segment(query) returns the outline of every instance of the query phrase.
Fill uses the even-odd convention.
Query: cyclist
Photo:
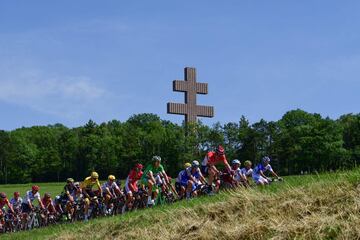
[[[126,201],[122,209],[122,213],[126,212],[126,208],[131,209],[135,199],[134,198],[133,194],[138,192],[138,181],[142,178],[143,174],[142,169],[143,169],[143,165],[139,163],[138,162],[131,170],[127,178],[125,183],[125,187]]]
[[[72,207],[74,202],[74,199],[78,190],[79,189],[75,187],[74,180],[73,178],[69,178],[66,180],[66,184],[64,187],[59,199],[56,202],[56,209],[61,212],[63,212],[61,204],[65,204],[66,208],[67,216],[68,214],[68,219],[72,219],[70,218],[72,217],[74,212],[74,208]]]
[[[33,186],[32,186],[31,190],[27,191],[23,202],[21,206],[24,219],[26,220],[28,216],[29,213],[34,210],[34,207],[33,203],[35,199],[37,200],[41,209],[44,209],[44,206],[41,200],[40,194],[39,191],[40,190],[39,186],[35,185]]]
[[[26,195],[22,204],[22,211],[26,213],[28,213],[32,210],[34,209],[33,203],[35,199],[39,201],[38,202],[41,208],[44,209],[44,205],[42,204],[39,191],[40,189],[40,187],[36,185],[32,186],[31,190],[30,190],[26,192]]]
[[[183,174],[185,174],[187,168],[191,167],[192,166],[191,163],[185,163],[184,165],[184,169],[180,171],[177,178],[176,177],[175,186],[176,192],[178,193],[179,199],[182,199],[184,197],[185,193],[185,187],[181,186],[181,181]]]
[[[14,192],[14,197],[10,200],[10,204],[12,205],[14,210],[16,213],[20,213],[21,211],[21,204],[23,203],[23,199],[20,197],[20,193],[18,192]]]
[[[252,168],[252,162],[248,160],[244,162],[244,168],[241,169],[241,172],[246,179],[245,182],[243,182],[244,185],[249,186],[250,182],[249,181],[250,178],[252,178],[253,169]]]
[[[90,203],[92,198],[96,197],[96,193],[93,191],[93,187],[96,185],[97,189],[98,187],[99,196],[102,196],[102,189],[99,180],[98,181],[99,176],[97,172],[92,172],[90,177],[85,178],[85,180],[81,183],[80,187],[85,197],[84,199],[85,205],[84,213],[85,217],[84,221],[88,221],[89,215],[89,211]]]
[[[153,156],[151,164],[148,165],[144,171],[144,173],[141,179],[142,183],[146,186],[148,186],[148,200],[147,204],[150,205],[154,205],[155,203],[155,199],[157,198],[158,190],[153,191],[153,188],[155,184],[160,181],[157,181],[156,182],[156,178],[159,180],[159,178],[163,178],[165,180],[166,184],[169,184],[169,179],[165,171],[163,166],[161,164],[161,157],[159,156]]]
[[[41,200],[42,203],[45,208],[48,212],[52,214],[56,214],[56,212],[54,204],[52,199],[50,193],[45,193],[43,198]]]
[[[208,182],[208,186],[210,191],[213,191],[212,186],[213,182],[220,172],[218,170],[215,165],[218,165],[219,163],[223,163],[228,171],[228,172],[232,172],[232,170],[226,159],[225,152],[224,148],[220,145],[214,150],[216,151],[212,151],[208,152],[204,159],[202,163],[202,172],[204,176],[209,175]],[[216,192],[218,192],[220,185],[220,181],[216,179]]]
[[[182,176],[181,181],[181,185],[186,188],[186,198],[190,200],[191,194],[194,196],[198,195],[196,190],[198,185],[205,182],[205,179],[201,173],[200,167],[200,163],[196,160],[192,162],[191,167],[187,168]]]
[[[274,171],[269,163],[271,161],[269,157],[265,156],[264,158],[263,156],[262,162],[257,165],[254,169],[252,175],[253,180],[254,180],[257,185],[265,185],[269,184],[270,181],[271,183],[271,179],[266,177],[264,173],[268,171],[275,177],[278,179],[281,179]]]
[[[113,204],[111,203],[111,199],[116,198],[114,197],[119,196],[121,195],[121,191],[116,182],[116,177],[113,175],[109,175],[108,177],[108,181],[104,183],[101,187],[102,188],[103,196],[105,199],[105,203],[107,207],[107,209],[113,209]]]
[[[240,168],[241,164],[240,160],[236,159],[235,159],[231,162],[232,166],[231,167],[234,172],[234,182],[236,186],[239,186],[240,184],[244,184],[246,181],[247,180],[245,175],[242,173]]]
[[[11,213],[12,211],[13,215],[15,213],[13,207],[7,197],[6,193],[2,192],[0,194],[0,219],[3,219],[4,215],[5,217],[5,212],[4,207],[7,206]]]

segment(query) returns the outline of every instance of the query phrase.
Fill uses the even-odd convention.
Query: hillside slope
[[[224,192],[214,197],[206,197],[187,202],[181,202],[173,205],[135,212],[118,217],[96,220],[86,224],[81,223],[57,226],[45,229],[41,229],[30,232],[8,235],[3,239],[60,239],[64,240],[75,239],[183,239],[319,239],[360,239],[360,189],[356,186],[360,180],[360,170],[355,171],[329,174],[317,176],[295,177],[288,177],[284,183],[274,184],[268,188],[240,189],[229,192]]]

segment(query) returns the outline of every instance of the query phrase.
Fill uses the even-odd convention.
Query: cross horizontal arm
[[[209,106],[205,106],[200,105],[196,106],[196,115],[202,117],[210,117],[210,118],[214,117],[214,108]]]
[[[184,115],[188,113],[188,108],[187,104],[173,103],[168,103],[167,108],[167,113],[170,114],[175,114]]]
[[[208,94],[208,84],[206,83],[196,83],[196,90],[198,94]]]
[[[185,81],[178,80],[174,80],[173,83],[173,91],[180,92],[187,92],[188,90],[188,83]]]

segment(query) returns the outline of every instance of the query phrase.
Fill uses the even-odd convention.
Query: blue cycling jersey
[[[273,171],[271,166],[269,163],[265,168],[261,162],[260,164],[259,164],[254,168],[253,173],[255,175],[259,175],[260,173],[261,170],[263,173],[267,171]]]
[[[201,175],[200,169],[198,169],[194,172],[196,173],[192,173],[192,167],[190,167],[183,170],[179,173],[178,179],[179,177],[180,182],[186,182],[191,179],[190,178],[191,176],[197,179],[200,179]]]

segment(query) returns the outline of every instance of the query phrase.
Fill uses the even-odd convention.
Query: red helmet
[[[225,152],[224,148],[220,145],[218,145],[218,146],[215,150],[215,152],[219,155],[224,155],[225,153]]]
[[[20,193],[18,192],[14,192],[14,197],[19,197],[20,195]]]
[[[32,186],[32,191],[39,191],[40,187],[36,185]]]
[[[139,163],[135,165],[135,168],[140,169],[140,170],[143,169],[143,165]]]

